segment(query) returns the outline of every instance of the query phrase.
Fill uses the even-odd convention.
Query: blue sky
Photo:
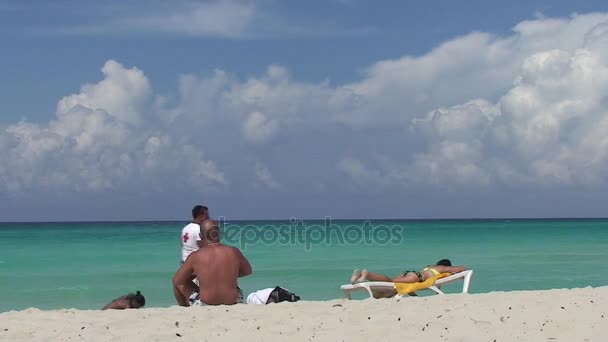
[[[560,1],[493,2],[328,0],[324,1],[138,1],[74,2],[0,1],[1,72],[0,93],[0,185],[0,220],[62,220],[185,219],[192,204],[207,203],[215,214],[237,219],[306,217],[379,218],[514,217],[604,216],[605,179],[608,163],[608,115],[606,111],[608,15],[605,3]]]

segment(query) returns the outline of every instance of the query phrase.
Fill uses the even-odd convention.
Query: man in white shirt
[[[181,236],[182,257],[181,261],[182,265],[191,253],[196,251],[200,248],[201,244],[201,238],[200,236],[201,230],[200,226],[204,221],[209,219],[208,212],[208,207],[200,205],[196,205],[192,210],[193,221],[187,225],[182,229]]]

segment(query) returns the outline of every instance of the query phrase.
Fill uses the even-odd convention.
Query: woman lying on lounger
[[[422,282],[431,277],[437,276],[442,273],[450,273],[455,274],[466,270],[465,266],[452,266],[450,260],[446,259],[442,259],[435,265],[430,265],[419,271],[413,271],[409,270],[396,277],[392,278],[388,276],[380,274],[368,272],[367,270],[355,270],[352,275],[351,280],[352,284],[368,281],[380,281],[400,283],[413,283]]]

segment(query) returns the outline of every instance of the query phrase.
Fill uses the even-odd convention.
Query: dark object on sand
[[[109,304],[102,308],[102,310],[111,309],[137,309],[142,307],[146,304],[145,297],[137,290],[135,294],[131,293],[121,297],[115,299]]]

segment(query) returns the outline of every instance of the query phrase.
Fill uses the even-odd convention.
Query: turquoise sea
[[[254,274],[241,280],[240,284],[246,294],[257,289],[281,285],[300,295],[303,300],[320,300],[341,298],[340,285],[348,282],[353,268],[363,268],[395,276],[406,269],[418,269],[443,258],[449,258],[457,265],[464,265],[475,270],[471,292],[550,289],[608,285],[608,219],[528,220],[497,220],[493,220],[363,221],[306,221],[299,223],[272,221],[240,221],[223,223],[224,234],[229,243],[241,247],[253,266]],[[185,222],[81,222],[77,223],[0,223],[0,312],[35,307],[43,309],[75,308],[86,309],[100,308],[115,297],[138,290],[146,296],[148,307],[164,307],[173,305],[171,278],[180,261],[180,231]]]

